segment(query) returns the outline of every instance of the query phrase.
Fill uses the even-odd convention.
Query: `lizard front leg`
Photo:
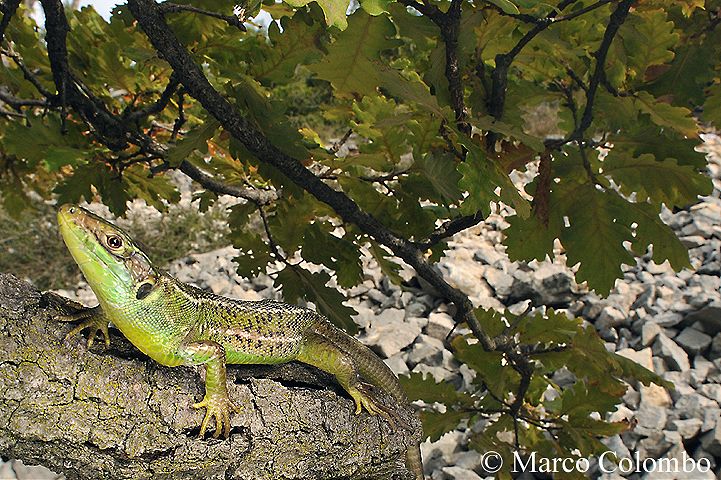
[[[227,388],[225,349],[218,343],[206,340],[189,343],[180,348],[180,355],[186,358],[188,364],[195,365],[204,364],[206,369],[205,392],[204,399],[200,402],[193,404],[194,409],[206,408],[206,413],[201,425],[199,436],[203,438],[211,419],[215,417],[215,427],[214,438],[219,438],[222,432],[227,439],[230,433],[230,412],[238,412],[239,408],[230,400]]]
[[[76,313],[56,316],[56,319],[63,322],[73,322],[79,320],[84,320],[69,332],[64,339],[65,341],[86,329],[91,329],[87,341],[87,348],[91,347],[98,332],[100,332],[104,338],[106,347],[110,347],[110,339],[108,327],[109,321],[102,310],[100,306],[89,308],[80,307],[84,309]],[[72,306],[77,309],[76,303],[72,301]]]

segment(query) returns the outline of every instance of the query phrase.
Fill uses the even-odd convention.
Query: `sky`
[[[94,9],[100,13],[105,19],[109,18],[111,10],[116,4],[120,4],[125,3],[124,1],[112,0],[98,0],[94,1],[80,1],[81,6],[88,5],[93,5]]]

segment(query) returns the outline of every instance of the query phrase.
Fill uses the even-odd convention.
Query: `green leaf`
[[[449,410],[443,413],[424,411],[420,413],[424,434],[429,437],[431,442],[437,441],[444,434],[453,430],[458,427],[459,423],[471,415],[465,411]]]
[[[525,219],[517,215],[506,218],[510,225],[503,231],[506,237],[503,244],[507,246],[506,251],[511,261],[529,261],[533,259],[543,261],[547,256],[552,257],[553,253],[554,240],[560,237],[562,222],[562,214],[555,208],[551,208],[548,226],[544,224],[536,215],[532,215]]]
[[[176,204],[180,199],[180,194],[175,186],[164,175],[156,175],[151,177],[148,169],[136,163],[123,171],[123,177],[127,184],[127,189],[128,193],[139,199],[145,200],[147,204],[152,206],[160,211],[165,211],[167,208],[165,200]]]
[[[318,77],[329,81],[338,95],[374,95],[376,87],[380,85],[380,74],[374,61],[380,59],[381,52],[397,46],[401,43],[391,38],[396,34],[395,28],[386,15],[370,16],[361,9],[349,17],[349,25],[347,29],[338,35],[335,42],[328,48],[328,54],[321,62],[314,64],[309,67]]]
[[[290,5],[294,7],[301,7],[307,5],[312,1],[316,1],[323,11],[325,16],[326,21],[329,26],[334,26],[344,31],[348,25],[348,22],[346,18],[346,12],[349,5],[348,0],[284,0]]]
[[[465,214],[472,214],[479,211],[486,216],[490,213],[490,202],[500,199],[514,207],[521,217],[527,217],[530,211],[530,206],[527,200],[521,197],[517,189],[508,176],[493,159],[487,158],[482,150],[469,138],[463,134],[459,134],[460,143],[468,150],[468,155],[464,162],[459,165],[457,170],[462,176],[459,185],[460,189],[467,191],[468,195],[461,205],[461,211]],[[500,198],[496,193],[497,186],[501,188]]]
[[[101,196],[104,204],[108,206],[114,215],[123,216],[127,208],[127,202],[131,199],[126,190],[127,184],[121,176],[111,170],[104,164],[95,164],[93,165],[82,165],[75,169],[72,175],[58,184],[54,190],[58,197],[58,203],[76,203],[82,198],[86,201],[90,202],[94,200],[92,186]]]
[[[518,322],[518,326],[515,330],[519,333],[520,341],[525,344],[541,343],[546,344],[552,343],[557,344],[566,344],[570,343],[581,327],[581,319],[572,319],[560,312],[556,312],[552,309],[548,309],[545,314],[538,314],[521,318]]]
[[[634,379],[648,386],[653,383],[668,389],[675,389],[675,386],[672,382],[665,380],[654,372],[647,369],[638,363],[628,358],[612,353],[613,357],[616,363],[618,363],[622,371],[622,376],[626,379]]]
[[[360,0],[360,5],[367,13],[371,15],[376,16],[388,11],[388,6],[391,0]]]
[[[646,154],[636,157],[632,157],[624,152],[612,148],[603,164],[603,172],[608,175],[620,186],[623,193],[629,195],[636,193],[638,201],[650,200],[655,203],[664,203],[670,208],[677,206],[683,207],[696,202],[699,196],[710,194],[713,185],[708,177],[698,172],[693,167],[685,165],[678,165],[675,159],[656,160],[652,155]]]
[[[2,133],[5,153],[26,159],[31,166],[42,163],[48,171],[55,172],[65,165],[78,166],[86,161],[90,153],[80,132],[73,126],[67,126],[67,133],[63,135],[60,119],[55,115],[51,114],[46,117],[30,116],[27,126],[18,121],[9,122]]]
[[[650,94],[644,91],[639,91],[635,97],[635,106],[642,112],[648,114],[652,122],[659,126],[669,128],[689,137],[694,137],[698,135],[698,126],[693,118],[689,109],[682,107],[675,107],[666,103],[660,102]]]
[[[292,18],[284,17],[280,19],[280,26],[275,22],[271,22],[268,27],[268,36],[272,44],[266,48],[255,48],[250,52],[253,57],[250,67],[250,73],[265,84],[276,83],[284,83],[290,80],[294,75],[298,65],[306,65],[318,59],[322,54],[321,47],[327,34],[321,20],[317,22],[312,14],[301,9],[294,14]]]
[[[305,260],[318,264],[322,264],[335,271],[338,283],[343,288],[350,288],[360,283],[363,279],[363,272],[359,250],[353,242],[334,236],[329,225],[319,226],[317,221],[307,226],[305,230],[302,243],[302,255]]]
[[[495,120],[489,116],[485,116],[472,119],[473,125],[480,129],[495,132],[512,138],[516,138],[537,152],[542,152],[545,148],[542,139],[524,133],[520,128],[509,125],[497,120]]]
[[[520,12],[515,4],[508,0],[486,0],[490,3],[497,6],[502,9],[504,13],[509,14],[519,14]]]
[[[674,131],[662,128],[647,122],[639,121],[636,126],[619,133],[609,135],[609,141],[614,145],[614,149],[622,149],[629,152],[634,156],[645,154],[651,154],[658,159],[672,158],[677,160],[679,165],[690,165],[697,169],[706,169],[707,162],[704,153],[694,150],[700,143],[698,137],[685,138]]]
[[[629,64],[638,80],[643,83],[648,67],[667,63],[674,59],[674,53],[671,49],[678,43],[679,34],[674,31],[674,23],[667,20],[667,14],[663,9],[634,12],[622,26],[619,35],[622,39],[629,59]]]
[[[207,154],[208,150],[208,140],[214,136],[220,125],[218,121],[213,118],[208,118],[201,125],[195,128],[186,134],[169,149],[166,155],[166,159],[172,167],[177,167],[196,150],[203,154]]]
[[[453,384],[446,382],[436,383],[431,375],[427,375],[417,372],[412,372],[408,375],[402,375],[397,378],[410,401],[421,400],[427,403],[440,403],[449,406],[460,403],[470,407],[474,403],[470,395],[457,391]]]
[[[643,203],[627,203],[625,207],[630,217],[627,221],[633,221],[637,222],[636,233],[636,238],[633,244],[633,250],[638,255],[644,255],[649,245],[653,244],[653,262],[660,264],[667,260],[677,272],[683,268],[691,268],[690,261],[687,248],[683,245],[674,231],[660,219],[660,206]]]
[[[461,176],[457,170],[457,166],[453,156],[449,155],[437,154],[430,153],[421,156],[414,161],[413,170],[418,172],[431,184],[433,188],[441,197],[446,203],[454,203],[462,198],[462,194],[458,186]]]
[[[708,89],[708,93],[703,108],[703,114],[702,116],[704,120],[713,124],[717,129],[721,129],[721,83],[717,83]]]
[[[375,241],[370,241],[370,249],[371,253],[381,269],[382,273],[390,279],[394,284],[399,285],[401,284],[403,280],[399,273],[401,266],[387,259],[389,256]]]
[[[635,261],[623,244],[634,240],[630,227],[617,220],[625,214],[620,205],[608,198],[617,194],[610,192],[603,192],[588,184],[566,185],[561,194],[564,198],[571,227],[561,231],[561,242],[566,247],[569,266],[580,263],[576,278],[578,282],[588,281],[588,287],[605,296],[613,287],[617,278],[621,278],[623,273],[621,269],[621,264],[634,265]]]

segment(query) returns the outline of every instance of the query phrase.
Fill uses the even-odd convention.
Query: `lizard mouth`
[[[60,232],[64,242],[91,287],[98,297],[103,296],[113,290],[118,290],[119,286],[127,283],[127,279],[121,273],[127,271],[122,260],[115,257],[102,246],[97,237],[96,231],[103,221],[88,211],[76,205],[66,204],[59,209],[57,217]]]

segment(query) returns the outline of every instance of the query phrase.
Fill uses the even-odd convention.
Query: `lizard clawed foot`
[[[85,320],[71,330],[64,338],[64,341],[67,341],[74,336],[86,329],[91,329],[87,342],[87,349],[93,345],[96,335],[100,332],[104,338],[106,347],[110,347],[110,339],[108,327],[108,321],[99,306],[76,313],[67,315],[60,315],[55,318],[63,322],[71,322],[79,320]]]
[[[206,408],[206,413],[200,427],[199,439],[204,437],[211,418],[215,417],[215,431],[212,438],[219,438],[222,432],[225,438],[229,437],[231,424],[230,423],[230,416],[231,412],[238,412],[242,409],[235,405],[229,398],[227,393],[222,394],[218,393],[214,394],[206,393],[203,401],[193,404],[192,407],[197,409]]]
[[[373,392],[371,385],[359,381],[353,388],[349,389],[349,393],[352,397],[356,405],[356,414],[360,414],[364,409],[372,415],[379,415],[387,421],[393,430],[397,430],[398,425],[408,429],[410,428],[398,415],[396,411],[383,405]]]

